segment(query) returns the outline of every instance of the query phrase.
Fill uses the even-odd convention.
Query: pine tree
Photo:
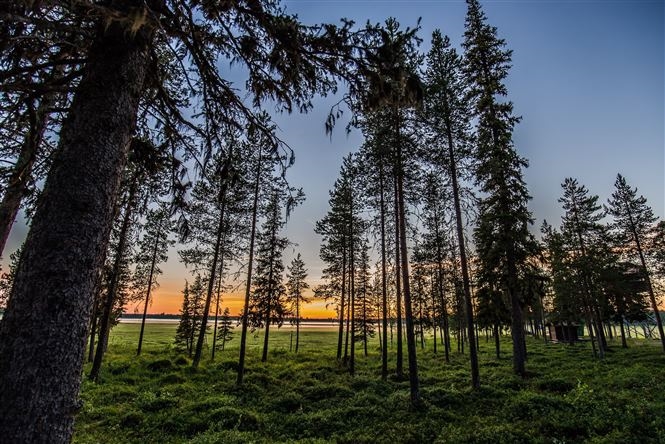
[[[176,333],[175,341],[177,350],[186,351],[191,358],[195,347],[195,339],[202,323],[204,302],[205,298],[205,281],[199,273],[195,277],[194,282],[190,285],[186,282],[183,292],[183,302],[180,314],[180,321]]]
[[[401,348],[400,299],[403,294],[404,302],[411,401],[413,405],[419,404],[420,400],[415,338],[409,279],[407,239],[407,231],[405,175],[409,165],[407,160],[409,152],[408,139],[402,131],[405,113],[420,105],[422,101],[422,86],[416,72],[418,61],[415,46],[419,42],[416,29],[401,30],[398,22],[394,19],[388,19],[376,43],[378,50],[367,57],[371,68],[364,72],[367,83],[362,101],[363,112],[385,111],[390,116],[391,160],[394,187],[396,275],[397,288],[398,334],[398,375],[401,370],[400,354]]]
[[[169,239],[173,224],[168,209],[164,204],[159,204],[157,208],[148,211],[144,228],[144,234],[137,244],[138,250],[135,258],[136,266],[133,279],[134,290],[145,295],[145,300],[137,350],[137,355],[141,354],[146,318],[152,290],[158,286],[157,277],[163,273],[159,265],[168,259],[168,249],[176,243]]]
[[[471,112],[465,98],[467,86],[462,76],[463,60],[450,45],[449,39],[437,30],[432,35],[432,46],[427,58],[428,63],[425,75],[426,89],[426,116],[435,133],[435,140],[441,147],[441,153],[433,153],[434,162],[450,176],[454,207],[457,237],[460,254],[460,264],[462,275],[469,338],[473,338],[473,305],[471,299],[470,280],[464,235],[459,180],[459,164],[469,154],[466,149],[470,139],[469,130],[469,123]],[[470,341],[470,357],[472,380],[472,387],[479,387],[478,359],[474,341]]]
[[[323,272],[323,279],[325,284],[318,286],[315,290],[315,294],[331,303],[335,304],[339,319],[338,324],[337,359],[346,363],[348,359],[348,345],[343,347],[344,343],[345,319],[347,326],[347,345],[350,320],[351,293],[350,288],[350,275],[352,250],[351,245],[351,229],[353,222],[353,206],[351,201],[355,196],[352,190],[352,173],[351,156],[344,159],[338,178],[330,192],[329,211],[322,219],[316,222],[315,232],[323,237],[319,255],[327,265]]]
[[[368,356],[368,346],[369,340],[373,338],[375,334],[374,320],[376,317],[373,301],[373,291],[371,281],[370,263],[367,242],[362,240],[359,247],[358,261],[357,265],[355,301],[356,310],[355,319],[355,342],[359,342],[363,348],[364,356]]]
[[[652,210],[647,204],[646,198],[637,195],[637,190],[630,187],[622,175],[618,174],[615,183],[615,190],[609,200],[607,210],[614,218],[613,227],[622,240],[622,247],[628,247],[633,254],[637,254],[647,286],[650,300],[657,324],[663,350],[665,353],[665,335],[662,320],[659,312],[643,247],[649,231],[657,220]]]
[[[503,81],[507,77],[512,52],[505,49],[505,41],[497,37],[497,29],[487,24],[485,16],[477,0],[467,0],[468,6],[463,44],[465,61],[464,72],[469,83],[468,98],[473,107],[473,115],[476,119],[476,149],[475,156],[478,162],[476,172],[478,185],[485,196],[480,203],[478,225],[474,233],[479,261],[479,285],[484,286],[495,285],[507,295],[511,309],[511,331],[513,346],[513,369],[516,374],[525,376],[526,348],[524,338],[522,303],[520,291],[520,272],[536,244],[527,228],[533,222],[527,206],[530,197],[523,179],[522,170],[528,163],[515,152],[512,139],[512,131],[519,118],[514,116],[512,102],[498,100],[508,93]],[[469,340],[473,341],[473,329],[469,327]]]
[[[308,289],[309,285],[306,280],[307,278],[307,270],[304,263],[301,258],[301,254],[299,253],[292,261],[288,268],[286,288],[287,286],[287,300],[290,305],[290,311],[295,317],[293,320],[296,326],[296,335],[295,352],[298,353],[299,347],[300,326],[301,316],[301,310],[302,304],[308,303],[312,300],[304,295],[304,291]]]
[[[447,222],[448,216],[445,211],[444,203],[449,200],[450,195],[444,186],[443,177],[432,172],[428,172],[424,177],[423,186],[423,224],[425,231],[422,236],[423,242],[422,246],[423,252],[432,262],[435,268],[436,278],[436,298],[439,309],[443,331],[445,362],[449,362],[450,344],[449,321],[448,313],[449,309],[447,296],[444,289],[445,275],[444,269],[449,259],[447,252],[448,237],[447,233],[449,229]]]
[[[230,311],[228,307],[226,307],[222,315],[218,326],[216,330],[216,345],[219,349],[223,351],[225,347],[226,343],[232,340],[234,335],[233,330],[233,323],[230,317]]]
[[[566,178],[562,186],[564,193],[560,200],[565,213],[562,217],[562,225],[561,229],[568,252],[570,265],[580,279],[582,297],[588,326],[590,331],[593,324],[598,342],[599,355],[602,359],[607,345],[602,325],[601,308],[601,295],[598,286],[597,274],[603,268],[601,250],[606,245],[605,228],[600,222],[605,215],[598,203],[598,196],[590,195],[586,187],[578,184],[576,179]],[[594,339],[591,334],[592,344]]]
[[[168,160],[158,152],[157,148],[151,141],[139,138],[134,138],[131,144],[128,163],[125,174],[125,180],[126,194],[122,202],[117,204],[122,206],[122,214],[112,266],[110,270],[109,285],[102,306],[102,313],[100,321],[98,341],[89,377],[93,382],[98,380],[112,322],[111,316],[114,306],[123,307],[125,300],[118,298],[121,273],[123,268],[128,268],[132,255],[129,246],[129,237],[135,230],[137,206],[143,197],[153,195],[161,189],[163,184],[161,175],[168,165]],[[127,269],[124,274],[129,274]]]
[[[4,23],[21,23],[15,41],[22,43],[35,28],[55,34],[56,45],[70,45],[69,32],[81,37],[86,55],[81,63],[78,51],[67,58],[82,64],[76,72],[83,73],[59,133],[58,147],[25,244],[26,254],[17,271],[11,299],[0,326],[0,383],[5,389],[0,394],[0,434],[5,440],[68,442],[73,430],[73,414],[77,409],[85,345],[92,308],[93,295],[109,237],[122,169],[126,162],[129,145],[139,121],[154,115],[164,131],[165,150],[211,153],[226,126],[244,127],[257,119],[241,93],[224,76],[219,68],[225,60],[234,60],[247,68],[246,90],[254,107],[269,99],[286,111],[310,109],[313,94],[333,91],[340,76],[352,81],[351,68],[356,66],[363,36],[351,31],[352,22],[346,21],[340,26],[303,26],[295,16],[287,15],[277,2],[149,2],[126,0],[103,6],[91,2],[59,3],[56,9],[49,1],[8,8]],[[41,52],[51,63],[59,52],[50,45],[41,45]],[[2,48],[3,61],[16,48],[12,45]],[[270,136],[273,144],[284,146],[276,136]],[[25,374],[39,375],[36,379],[26,380]],[[171,57],[175,46],[182,52]]]
[[[187,351],[188,354],[191,349],[189,341],[190,335],[193,328],[193,319],[191,315],[191,305],[192,303],[189,288],[189,284],[186,280],[182,295],[183,293],[183,302],[181,307],[179,323],[176,332],[175,341],[176,349],[180,351]]]
[[[278,188],[273,188],[271,197],[265,209],[265,220],[257,239],[257,249],[255,277],[248,315],[251,327],[264,327],[264,341],[261,362],[267,361],[270,327],[273,323],[280,328],[289,313],[286,298],[286,289],[283,283],[284,266],[282,258],[284,250],[288,243],[288,239],[279,235],[285,224],[285,220],[282,216],[282,201],[285,197],[285,193]]]

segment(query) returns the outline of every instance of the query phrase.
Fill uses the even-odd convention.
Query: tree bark
[[[649,272],[646,263],[641,244],[632,216],[630,214],[630,221],[632,234],[636,245],[644,274],[647,282],[650,300],[655,316],[663,350],[665,353],[665,334],[661,317],[658,308]]]
[[[419,381],[417,364],[416,347],[409,277],[408,254],[406,236],[406,215],[404,193],[404,177],[399,124],[400,119],[399,112],[399,107],[395,107],[396,171],[396,196],[397,200],[396,205],[398,211],[397,230],[399,237],[399,241],[405,314],[407,343],[407,351],[409,368],[410,398],[411,404],[415,406],[420,404]]]
[[[85,347],[90,320],[94,290],[111,229],[113,208],[134,127],[148,63],[148,56],[143,31],[131,36],[114,23],[96,39],[89,53],[87,70],[79,85],[67,119],[62,127],[58,149],[28,234],[9,303],[0,326],[0,436],[8,443],[67,443],[71,440],[74,416],[81,404],[78,398]]]
[[[474,334],[473,307],[470,286],[470,282],[464,237],[459,190],[452,132],[449,121],[446,128],[448,144],[448,153],[455,212],[457,237],[458,241],[466,307],[466,316],[469,339],[470,361],[472,380],[472,387],[476,388],[480,387],[477,348]]]
[[[116,299],[120,276],[120,270],[125,253],[126,246],[130,223],[133,212],[134,201],[138,185],[138,176],[132,178],[129,192],[128,199],[119,236],[118,244],[112,272],[111,283],[104,303],[96,350],[92,367],[90,372],[89,379],[93,381],[98,381],[99,376],[104,353],[105,353],[111,326],[110,325],[111,316]]]
[[[341,293],[340,306],[338,339],[337,356],[338,362],[342,357],[342,349],[344,334],[345,301],[346,291],[346,248],[343,244],[342,253],[342,274]]]
[[[244,366],[246,350],[246,342],[248,323],[248,315],[252,277],[252,273],[254,254],[254,247],[256,231],[257,217],[262,161],[262,154],[261,147],[259,147],[258,164],[254,187],[254,194],[252,210],[252,217],[247,275],[244,305],[242,316],[242,322],[239,361],[236,385],[242,385],[244,374]]]
[[[148,282],[145,302],[141,325],[139,338],[137,350],[137,356],[141,354],[144,333],[146,320],[150,297],[153,278],[156,262],[157,253],[159,242],[159,231],[155,237],[155,241],[151,261],[151,265]]]
[[[400,244],[400,219],[397,177],[398,173],[395,171],[394,190],[394,201],[395,223],[395,256],[396,290],[396,308],[397,348],[397,352],[396,373],[400,379],[403,375],[403,342],[402,319],[402,296],[401,277]]]
[[[383,325],[382,360],[382,369],[381,374],[383,380],[387,380],[388,372],[388,311],[387,284],[387,269],[386,246],[385,213],[386,215],[384,188],[384,176],[383,163],[380,162],[379,180],[380,184],[380,212],[381,234],[381,262],[382,284],[382,321]]]
[[[192,366],[194,368],[198,367],[201,359],[203,346],[207,330],[207,325],[210,307],[212,299],[215,281],[223,234],[225,210],[225,202],[226,186],[222,185],[219,198],[220,202],[220,215],[217,230],[212,263],[210,267],[210,274],[207,291],[206,299],[202,316],[201,325],[193,359]],[[226,180],[222,176],[221,180]]]

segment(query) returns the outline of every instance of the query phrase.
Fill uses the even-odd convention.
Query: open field
[[[613,443],[656,443],[665,436],[665,357],[656,342],[632,341],[627,351],[615,343],[604,362],[592,361],[589,344],[566,345],[548,344],[529,338],[528,378],[524,381],[512,375],[510,354],[496,361],[492,341],[480,340],[481,390],[471,391],[466,357],[453,351],[450,363],[445,363],[441,350],[434,356],[430,339],[425,350],[417,350],[424,406],[417,410],[409,410],[408,381],[394,378],[381,382],[378,342],[371,345],[368,358],[357,348],[357,374],[351,377],[335,360],[336,335],[333,331],[319,328],[303,330],[299,355],[289,352],[290,330],[271,333],[271,350],[267,364],[259,361],[263,335],[249,336],[247,370],[244,386],[236,388],[237,336],[213,363],[206,359],[197,371],[192,371],[189,360],[172,350],[175,324],[147,324],[143,356],[135,358],[138,324],[121,324],[113,330],[99,385],[84,381],[82,393],[83,407],[77,418],[74,443],[165,443],[332,442],[549,443],[576,442]],[[509,353],[509,337],[505,337],[502,346]],[[389,365],[395,367],[394,348]]]

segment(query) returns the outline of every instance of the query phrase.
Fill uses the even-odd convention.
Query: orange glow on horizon
[[[182,290],[185,284],[178,279],[163,279],[160,287],[153,291],[151,298],[152,302],[148,308],[148,314],[156,315],[163,314],[179,314],[182,306],[183,299]],[[325,319],[338,317],[333,307],[326,308],[326,302],[322,300],[312,298],[312,303],[304,304],[301,310],[301,317],[306,318]],[[220,313],[228,306],[232,316],[238,316],[243,308],[244,302],[244,290],[227,293],[222,293],[222,299],[220,305]],[[138,314],[142,313],[144,300],[130,303],[125,306],[125,312]],[[214,311],[215,301],[213,297],[211,311]],[[310,290],[308,297],[313,297]]]

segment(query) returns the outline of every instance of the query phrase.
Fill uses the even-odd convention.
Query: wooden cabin
[[[553,342],[567,342],[571,343],[579,340],[578,331],[579,326],[572,324],[557,324],[549,323],[545,325],[548,327],[550,338]]]

